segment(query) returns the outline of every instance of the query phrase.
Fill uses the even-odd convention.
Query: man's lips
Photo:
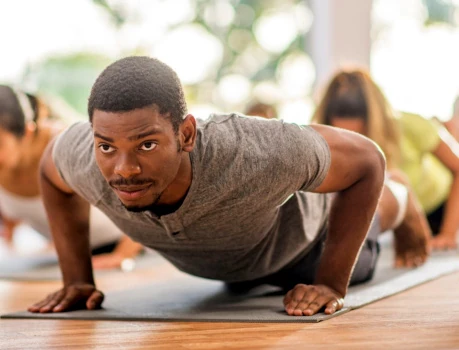
[[[113,187],[114,190],[121,199],[128,200],[135,200],[140,198],[145,195],[152,185],[151,183],[150,185],[141,187],[137,186],[123,187]]]

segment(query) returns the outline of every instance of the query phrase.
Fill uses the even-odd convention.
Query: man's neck
[[[183,202],[188,192],[191,185],[193,176],[193,172],[190,158],[190,154],[187,152],[182,152],[182,159],[177,175],[175,179],[166,189],[161,195],[158,201],[155,205],[155,207],[162,208],[175,208],[175,210],[166,209],[171,212],[177,210]]]
[[[185,197],[182,200],[172,205],[158,205],[151,208],[150,211],[154,214],[159,217],[167,215],[175,212],[179,209],[182,204]]]

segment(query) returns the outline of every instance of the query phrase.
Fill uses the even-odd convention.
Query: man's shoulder
[[[53,160],[57,167],[69,167],[78,166],[89,161],[92,154],[92,150],[93,140],[91,128],[89,122],[77,122],[66,128],[57,138],[53,148]]]
[[[308,125],[300,125],[286,122],[280,119],[267,119],[259,117],[246,116],[242,114],[234,113],[228,114],[212,114],[205,120],[198,120],[198,142],[213,148],[222,148],[229,150],[235,147],[239,148],[243,147],[253,155],[259,152],[264,156],[269,154],[271,156],[278,154],[288,153],[296,149],[301,152],[312,145],[325,142],[318,132]],[[276,147],[272,147],[275,143]]]
[[[260,117],[252,116],[248,116],[241,113],[233,112],[229,113],[212,113],[208,115],[206,119],[198,119],[198,126],[202,128],[206,128],[213,125],[239,124],[247,127],[252,126],[266,125],[267,123],[280,124],[285,123],[280,119],[268,119]]]
[[[206,139],[214,136],[218,136],[215,141],[220,142],[228,140],[240,141],[246,139],[250,139],[269,138],[273,133],[278,134],[284,129],[285,124],[282,120],[274,119],[269,119],[258,117],[248,116],[238,113],[229,113],[227,114],[210,114],[208,118],[203,120],[198,120],[198,133],[202,134]]]
[[[92,143],[92,131],[91,126],[89,122],[81,122],[81,121],[72,124],[65,129],[58,137],[56,141],[57,144],[62,147],[70,147],[80,145],[82,144],[82,141],[87,141],[83,143],[83,145],[86,145],[89,143]]]
[[[96,163],[93,150],[93,138],[91,125],[87,122],[78,122],[70,126],[59,135],[53,148],[53,160],[57,170],[63,179],[69,186],[83,197],[93,203],[97,201],[103,191],[104,182]]]

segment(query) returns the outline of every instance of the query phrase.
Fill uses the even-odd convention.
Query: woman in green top
[[[416,115],[403,113],[395,115],[380,89],[364,70],[340,71],[333,77],[326,90],[324,95],[313,116],[313,122],[340,127],[360,133],[374,140],[385,153],[389,170],[399,169],[405,173],[425,211],[434,236],[431,242],[432,249],[451,249],[456,247],[456,234],[459,229],[459,216],[456,212],[459,208],[459,143],[439,124]]]

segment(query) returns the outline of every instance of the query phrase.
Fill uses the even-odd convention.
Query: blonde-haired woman
[[[11,240],[14,227],[17,222],[25,222],[43,236],[51,239],[51,231],[48,223],[44,206],[41,199],[38,178],[38,172],[41,155],[52,138],[66,126],[60,118],[53,118],[47,105],[38,97],[8,86],[0,85],[0,212],[4,223],[2,234],[7,240]],[[111,268],[120,267],[125,259],[131,259],[141,250],[141,246],[126,236],[98,209],[91,207],[90,242],[94,257],[93,262],[95,268]]]
[[[434,235],[431,244],[433,249],[449,249],[456,248],[456,235],[459,229],[459,216],[456,212],[459,207],[459,145],[449,133],[441,125],[413,114],[404,113],[396,114],[377,85],[366,71],[358,69],[338,72],[330,81],[312,119],[313,122],[335,126],[360,133],[374,140],[385,153],[389,170],[401,170],[407,177],[425,212]]]

